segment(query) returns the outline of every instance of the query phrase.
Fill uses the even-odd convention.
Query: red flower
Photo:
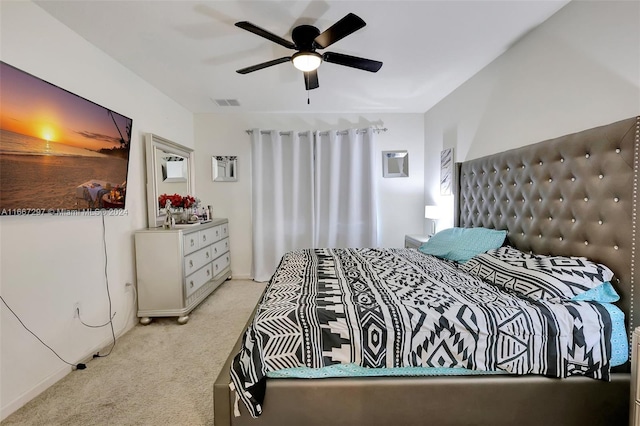
[[[169,195],[167,194],[163,194],[158,197],[159,208],[166,208],[166,202],[169,201],[171,202],[171,207],[177,208],[182,207],[187,208],[195,206],[197,204],[197,200],[192,196],[188,195],[184,197],[178,194]]]
[[[183,207],[183,197],[178,194],[169,195],[167,194],[163,194],[158,197],[159,207],[161,208],[165,208],[166,206],[166,202],[169,201],[171,202],[171,207]]]
[[[186,208],[193,207],[191,206],[195,205],[196,201],[194,197],[187,195],[182,199],[183,205]]]

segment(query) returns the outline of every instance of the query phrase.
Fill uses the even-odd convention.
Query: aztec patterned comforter
[[[519,374],[536,374],[561,378],[577,375],[609,380],[611,321],[606,310],[598,303],[532,301],[484,282],[457,269],[456,265],[410,249],[363,249],[313,249],[293,251],[284,256],[257,308],[256,316],[244,336],[243,345],[231,368],[232,387],[254,417],[261,414],[267,372],[296,367],[318,368],[339,363],[351,363],[365,367],[454,367]]]

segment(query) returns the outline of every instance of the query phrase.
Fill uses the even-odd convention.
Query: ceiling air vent
[[[232,106],[240,106],[239,101],[236,99],[214,99],[215,103],[219,106],[223,107]]]

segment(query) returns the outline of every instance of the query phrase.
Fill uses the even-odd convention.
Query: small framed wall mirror
[[[237,181],[237,156],[212,156],[212,175],[213,181],[218,182],[233,182]]]
[[[408,151],[403,150],[401,151],[382,151],[383,165],[383,177],[387,178],[400,177],[409,177],[409,162]]]

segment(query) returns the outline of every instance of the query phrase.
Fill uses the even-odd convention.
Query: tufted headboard
[[[635,269],[638,257],[637,245],[638,161],[640,138],[640,117],[634,117],[608,125],[457,164],[455,224],[461,227],[483,227],[508,230],[509,244],[523,251],[545,254],[572,256],[583,256],[608,266],[616,274],[613,283],[621,297],[618,306],[625,312],[630,336],[633,328],[640,325],[640,295],[634,297],[634,289],[640,290],[638,274]]]

